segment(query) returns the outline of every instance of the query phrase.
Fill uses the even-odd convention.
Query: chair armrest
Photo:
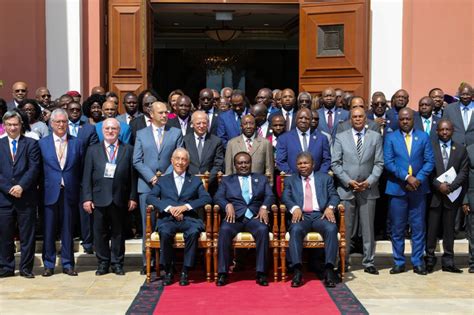
[[[345,209],[343,204],[339,204],[338,206],[339,218],[339,231],[341,240],[345,239]]]
[[[286,205],[282,204],[280,206],[280,239],[283,240],[285,239],[286,229],[285,215],[287,210]]]
[[[146,208],[146,230],[145,228],[146,236],[146,240],[147,242],[151,240],[152,227],[151,224],[151,217],[152,213],[154,210],[154,206],[152,205],[148,205]]]
[[[210,204],[206,204],[204,208],[206,217],[205,222],[205,231],[208,239],[210,239],[212,235],[212,225],[211,223],[212,207]]]
[[[213,210],[213,234],[215,239],[217,239],[218,234],[220,226],[220,208],[218,205],[214,205]]]
[[[277,205],[273,204],[271,207],[271,210],[273,214],[273,221],[272,232],[274,236],[274,239],[278,239],[279,224],[278,219],[279,210]]]

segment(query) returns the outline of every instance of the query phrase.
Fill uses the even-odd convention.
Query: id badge
[[[114,178],[114,176],[116,168],[116,164],[108,163],[106,163],[104,174],[104,177],[107,178]]]

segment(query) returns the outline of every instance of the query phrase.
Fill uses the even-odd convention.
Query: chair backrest
[[[194,175],[200,178],[206,191],[208,191],[209,187],[209,181],[210,175],[209,171],[207,171],[203,174],[199,174],[201,173]]]

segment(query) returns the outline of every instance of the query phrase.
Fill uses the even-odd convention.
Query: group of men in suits
[[[52,134],[40,141],[38,147],[43,163],[45,242],[43,250],[44,276],[54,275],[56,227],[61,226],[61,259],[64,273],[76,276],[72,246],[72,232],[79,207],[84,249],[91,254],[94,245],[98,261],[97,275],[108,274],[110,266],[117,275],[123,274],[124,241],[123,232],[127,212],[139,207],[144,227],[146,202],[153,203],[166,220],[161,220],[157,230],[163,234],[162,241],[183,227],[183,218],[197,219],[192,215],[197,208],[210,201],[192,175],[210,172],[209,192],[225,213],[219,241],[219,285],[226,285],[231,257],[228,251],[229,243],[238,231],[249,230],[259,244],[257,258],[257,283],[266,285],[265,271],[268,239],[268,215],[265,211],[274,200],[271,185],[290,211],[290,262],[296,272],[292,284],[296,287],[302,284],[300,237],[312,229],[328,235],[326,254],[326,285],[331,286],[336,282],[332,271],[336,263],[333,236],[334,227],[311,224],[317,217],[333,224],[334,214],[340,199],[346,208],[346,231],[350,238],[362,235],[364,259],[362,263],[367,274],[379,274],[374,262],[376,203],[380,198],[379,183],[385,185],[384,193],[388,198],[388,214],[394,257],[393,274],[405,271],[404,240],[406,225],[410,226],[413,245],[412,263],[417,274],[425,274],[433,271],[436,261],[434,253],[439,222],[443,222],[444,255],[441,268],[446,271],[461,272],[454,264],[452,247],[457,208],[462,208],[472,224],[467,186],[469,151],[466,147],[472,144],[472,87],[466,84],[460,88],[460,101],[444,107],[443,120],[433,114],[435,103],[429,96],[420,100],[418,114],[407,108],[409,96],[405,90],[399,90],[394,95],[391,109],[387,110],[384,93],[374,93],[371,113],[361,97],[352,97],[349,102],[350,112],[336,106],[336,91],[332,88],[323,89],[320,109],[314,112],[304,106],[297,106],[295,94],[290,88],[281,91],[281,108],[274,107],[270,93],[263,88],[257,96],[257,104],[250,108],[242,91],[234,90],[229,96],[231,108],[223,113],[216,109],[213,91],[207,88],[200,91],[197,111],[191,113],[191,99],[184,94],[176,100],[177,117],[169,120],[167,104],[160,102],[153,96],[146,96],[140,105],[134,93],[127,93],[123,101],[128,113],[117,116],[117,105],[106,101],[102,107],[108,118],[94,127],[81,120],[81,105],[73,101],[67,104],[66,110],[55,110],[50,121]],[[15,153],[22,153],[23,136],[16,136],[14,123],[10,123],[12,132],[8,134],[11,164],[16,165]],[[2,190],[5,208],[12,209],[4,215],[11,216],[21,192],[11,183],[9,190]],[[166,273],[165,282],[172,283],[172,255],[169,247],[163,246],[162,262]],[[200,202],[190,208],[184,201],[196,195],[181,197],[180,177],[184,188],[196,182],[195,192]],[[25,263],[20,265],[21,274],[32,275],[29,263],[30,247],[25,245]],[[187,270],[192,267],[194,256],[190,254],[183,267],[180,283],[187,285]],[[438,178],[452,167],[457,171],[454,181],[440,182]],[[279,191],[278,176],[281,171],[292,176],[285,183],[285,191]],[[15,101],[28,92],[26,85],[18,81]],[[171,194],[178,204],[164,205],[162,195]],[[173,173],[176,192],[161,184],[171,178]],[[0,259],[10,252],[11,243],[5,242]],[[448,196],[458,189],[462,189],[461,196],[453,201]],[[12,270],[9,261],[0,265],[9,275]],[[269,183],[264,175],[274,174],[277,184]],[[240,192],[231,189],[229,180],[241,186]],[[217,173],[225,172],[224,180],[218,186]],[[189,253],[194,251],[197,243],[194,239],[189,245]],[[192,238],[203,228],[191,224],[195,229]],[[5,238],[9,240],[11,232],[6,228]],[[243,184],[242,178],[248,177],[249,184]],[[21,208],[32,208],[28,201]],[[11,116],[6,118],[16,120],[22,117]],[[332,174],[334,180],[321,174]],[[40,171],[33,175],[38,181]],[[174,222],[164,228],[166,221]],[[315,118],[317,127],[312,128]]]

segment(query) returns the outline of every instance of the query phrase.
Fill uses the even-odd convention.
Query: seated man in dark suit
[[[338,231],[334,212],[340,200],[331,177],[325,173],[319,172],[314,172],[314,163],[312,155],[308,152],[302,152],[297,155],[296,164],[299,173],[293,175],[285,180],[285,186],[282,197],[282,201],[286,206],[292,216],[290,225],[288,230],[290,235],[289,246],[289,256],[295,273],[291,285],[293,287],[298,287],[303,284],[302,275],[302,260],[303,240],[307,233],[314,231],[320,233],[324,239],[325,247],[325,277],[324,282],[327,287],[334,287],[336,283],[336,277],[334,270],[337,255],[338,245],[337,235]]]
[[[161,177],[151,191],[147,198],[147,204],[153,205],[160,213],[160,218],[157,224],[156,229],[159,233],[161,244],[161,256],[166,272],[163,285],[171,285],[173,282],[172,264],[173,256],[173,244],[176,233],[180,232],[184,233],[185,245],[183,267],[179,284],[183,286],[189,285],[188,274],[188,270],[193,267],[200,233],[204,230],[204,224],[198,216],[197,209],[202,207],[212,201],[211,197],[205,190],[201,180],[197,177],[193,176],[186,172],[189,162],[189,153],[183,148],[176,148],[172,155],[171,160],[173,168],[173,172]]]
[[[257,283],[262,286],[267,286],[268,282],[266,273],[269,241],[268,219],[268,212],[274,200],[274,197],[266,176],[255,173],[251,173],[251,168],[252,161],[249,153],[243,151],[236,154],[233,160],[236,171],[236,173],[232,175],[224,177],[214,198],[215,204],[219,205],[221,209],[225,210],[225,218],[222,222],[219,232],[218,247],[218,275],[217,286],[224,286],[227,282],[227,275],[231,259],[230,251],[233,238],[240,232],[246,231],[251,233],[256,242],[257,279]]]

